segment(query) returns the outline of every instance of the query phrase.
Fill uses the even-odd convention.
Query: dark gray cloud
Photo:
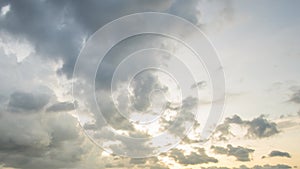
[[[172,149],[168,155],[168,156],[172,158],[177,162],[180,164],[185,165],[193,165],[207,163],[217,163],[218,161],[216,158],[208,156],[203,148],[197,148],[195,152],[191,152],[189,155],[185,155],[183,150],[177,149]]]
[[[291,156],[288,152],[284,152],[276,150],[272,150],[274,151],[270,152],[269,157],[284,157],[291,158]]]
[[[98,112],[97,108],[93,107],[91,107],[95,109],[91,111],[94,115],[96,119],[96,123],[97,129],[101,129],[103,126],[104,122],[102,116],[103,115],[105,119],[113,128],[118,129],[126,130],[131,131],[134,129],[132,124],[123,116],[119,113],[116,107],[112,101],[110,96],[112,95],[109,93],[111,92],[103,90],[105,91],[100,91],[96,93],[99,99],[98,103],[101,108],[101,111],[102,115],[98,113]]]
[[[169,167],[164,164],[165,163],[159,162],[157,158],[151,158],[149,159],[144,160],[142,159],[132,159],[131,158],[130,163],[135,165],[133,166],[137,168],[141,168],[158,169],[169,169]]]
[[[234,117],[228,117],[226,118],[224,123],[232,123],[239,124],[243,124],[243,120],[237,115],[232,116]]]
[[[298,90],[294,91],[294,92],[291,96],[291,97],[289,101],[292,102],[299,104],[300,102],[300,90]]]
[[[31,93],[25,92],[17,91],[13,93],[12,92],[8,105],[8,109],[13,112],[17,112],[21,113],[28,112],[36,112],[40,110],[49,102],[50,96],[46,94],[42,93]]]
[[[252,149],[247,148],[239,146],[235,147],[234,147],[230,144],[228,144],[226,148],[218,146],[214,146],[210,147],[214,150],[214,153],[219,154],[225,154],[229,156],[233,156],[237,158],[235,159],[238,161],[250,161],[250,154],[254,152],[254,150]]]
[[[250,157],[249,154],[254,152],[254,150],[252,149],[247,148],[239,146],[237,147],[233,147],[233,146],[229,144],[230,145],[227,145],[228,150],[228,154],[229,156],[233,156],[236,157],[237,161],[250,161]]]
[[[228,153],[228,149],[220,146],[211,146],[211,149],[213,149],[214,153],[219,154],[227,154]]]
[[[72,18],[68,17],[69,13],[66,0],[60,5],[56,5],[55,1],[34,1],[30,0],[25,2],[15,1],[7,1],[10,6],[10,11],[1,22],[1,31],[5,32],[16,38],[26,38],[34,47],[34,48],[39,55],[55,60],[62,59],[64,64],[61,70],[67,73],[71,72],[81,45],[81,39],[83,35],[78,25],[74,22]]]
[[[74,110],[76,108],[77,104],[75,101],[75,103],[69,102],[59,102],[57,103],[56,103],[50,106],[46,109],[46,112],[56,112],[67,111]]]
[[[195,8],[199,3],[199,1],[197,0],[192,0],[188,2],[190,3],[186,3],[186,1],[177,0],[171,7],[170,10],[169,8],[170,13],[176,14],[182,17],[187,19],[196,24],[200,23],[199,22],[199,17],[201,13],[199,9],[200,8]]]
[[[139,78],[135,78],[133,83],[133,89],[134,87],[132,99],[134,108],[139,111],[145,111],[149,108],[151,104],[151,100],[149,98],[150,95],[153,90],[158,90],[163,91],[167,90],[167,87],[159,83],[159,81],[155,75],[151,74],[145,74]]]
[[[173,120],[169,121],[162,118],[162,124],[161,122],[162,130],[163,131],[167,129],[169,130],[167,131],[176,136],[185,137],[186,132],[188,128],[189,124],[193,124],[196,123],[195,116],[193,113],[198,104],[198,99],[193,97],[188,97],[183,100],[183,104],[181,108],[178,111],[179,115],[176,118],[176,120]]]
[[[158,157],[151,157],[147,158],[131,158],[129,162],[129,163],[134,164],[144,164],[149,163],[154,164],[159,162],[160,161],[156,158]]]
[[[82,46],[83,39],[89,36],[98,29],[110,21],[111,21],[125,15],[138,12],[153,11],[164,11],[171,5],[172,1],[138,1],[134,0],[120,1],[110,1],[106,0],[100,1],[89,1],[83,3],[79,1],[70,1],[66,0],[60,1],[56,0],[52,1],[37,1],[31,0],[24,2],[12,0],[14,1],[4,1],[0,7],[10,4],[10,12],[5,17],[1,19],[0,30],[18,38],[24,37],[31,43],[32,43],[36,51],[43,56],[56,60],[63,59],[63,67],[57,72],[61,72],[71,77],[78,52]]]
[[[249,122],[250,129],[249,127],[248,132],[248,136],[251,137],[255,137],[259,138],[268,137],[273,135],[279,133],[279,129],[278,131],[276,123],[272,122],[271,122],[264,117],[265,116],[261,116],[257,118],[256,118]]]
[[[47,87],[37,85],[33,82],[34,80],[25,78],[21,80],[24,83],[9,83],[3,85],[9,85],[13,84],[13,87],[8,88],[7,92],[3,92],[3,100],[0,105],[0,156],[1,166],[7,167],[27,169],[32,169],[43,168],[47,169],[70,168],[76,168],[77,165],[82,162],[82,155],[86,154],[89,150],[83,145],[85,139],[78,126],[77,119],[66,113],[45,113],[45,107],[52,104],[57,99],[52,90]],[[37,76],[33,72],[32,76]],[[48,75],[43,74],[43,77]]]
[[[253,138],[263,138],[272,136],[279,133],[280,132],[278,128],[276,123],[272,122],[269,120],[263,115],[260,116],[251,120],[245,120],[241,119],[238,115],[234,115],[233,117],[227,117],[224,121],[223,123],[218,126],[217,127],[214,133],[214,135],[215,139],[224,141],[228,140],[228,137],[234,137],[234,135],[231,131],[231,125],[234,124],[238,125],[242,127],[246,127],[247,131],[247,133],[244,137]]]
[[[49,114],[46,116],[42,116],[38,114],[33,114],[29,116],[17,116],[8,113],[3,115],[0,119],[0,160],[6,167],[10,167],[26,169],[33,169],[42,167],[46,169],[68,168],[76,166],[81,160],[81,156],[85,153],[86,149],[82,147],[83,139],[77,126],[77,120],[69,114]]]
[[[30,0],[26,1],[10,0],[12,1],[5,0],[1,2],[0,7],[10,4],[10,12],[1,19],[0,26],[0,31],[5,32],[17,38],[25,38],[32,44],[39,55],[56,61],[63,60],[63,66],[57,71],[65,74],[69,77],[71,77],[76,59],[84,40],[94,33],[98,29],[107,23],[122,16],[139,12],[164,12],[174,14],[182,17],[198,25],[201,12],[198,7],[200,1],[196,0],[189,1],[175,0],[166,0],[164,1],[154,0],[150,2],[146,0],[139,0],[113,1],[107,0],[97,1],[93,0],[85,2],[66,0],[52,0],[38,1]],[[231,4],[227,2],[218,4],[224,7],[218,11],[219,17],[215,18],[222,18],[231,11]]]
[[[220,124],[217,126],[213,136],[215,136],[213,137],[220,141],[227,141],[228,137],[234,136],[232,132],[230,130],[231,124],[243,124],[243,120],[237,115],[232,116],[234,117],[227,117],[222,124]]]

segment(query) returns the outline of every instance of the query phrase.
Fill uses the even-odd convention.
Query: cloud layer
[[[233,19],[233,9],[230,1],[212,2],[193,0],[189,1],[177,0],[137,0],[115,1],[107,0],[99,1],[95,0],[87,1],[49,0],[28,0],[24,1],[14,0],[2,0],[0,4],[1,13],[0,20],[0,131],[0,168],[47,169],[80,169],[123,168],[145,168],[158,169],[171,168],[175,166],[196,167],[203,165],[217,165],[222,161],[207,151],[213,150],[212,154],[234,157],[237,163],[251,161],[254,148],[229,144],[225,147],[216,145],[207,150],[199,147],[200,139],[187,138],[187,142],[183,142],[179,145],[185,148],[177,148],[156,157],[146,158],[128,158],[109,155],[95,145],[82,130],[94,132],[95,136],[107,141],[111,139],[121,140],[117,146],[107,145],[115,152],[125,150],[152,153],[152,145],[120,139],[115,135],[111,135],[105,127],[105,122],[99,118],[96,107],[89,106],[91,99],[73,101],[71,95],[70,79],[72,75],[75,62],[81,48],[85,45],[87,40],[94,32],[107,23],[122,16],[138,12],[162,12],[174,14],[184,18],[204,29],[209,28],[210,24],[221,25]],[[125,45],[121,43],[115,46],[103,63],[103,74],[97,74],[96,79],[97,99],[110,97],[110,82],[109,75],[113,74],[113,68],[117,67],[124,55],[130,53],[144,45],[151,47],[163,41],[162,49],[173,49],[177,47],[169,41],[165,41],[156,37],[145,40],[134,37],[127,41]],[[234,136],[232,129],[235,125],[247,129],[243,139],[262,139],[277,135],[280,131],[277,124],[264,116],[259,116],[251,120],[244,120],[239,116],[228,117],[218,127],[212,138],[221,141],[228,141]],[[140,111],[145,111],[152,105],[147,98],[155,87],[165,94],[169,89],[153,73],[135,82],[131,98],[126,100],[120,96],[118,101],[123,104],[120,108],[128,108],[128,100],[133,103],[131,108]],[[169,136],[179,135],[183,136],[186,130],[184,122],[194,123],[194,114],[191,113],[198,104],[198,100],[193,97],[186,97],[183,101],[182,109],[170,102],[166,105],[169,112],[181,114],[176,122],[172,121],[166,116],[160,123],[160,128],[151,127],[158,131],[162,131],[173,125],[170,129]],[[141,137],[147,137],[149,133],[138,130],[122,116],[118,112],[109,101],[105,100],[102,107],[105,111],[104,115],[111,126],[128,136]],[[84,121],[90,115],[94,117],[95,121],[87,123],[81,127],[74,116],[77,109],[82,112]],[[259,165],[251,167],[257,169],[283,169],[292,167],[284,164],[276,165]],[[288,152],[274,150],[267,156],[293,158]],[[147,59],[137,63],[132,63],[130,69],[143,63],[164,64],[162,60]],[[299,91],[295,91],[291,96],[289,102],[300,103]],[[202,88],[207,86],[206,82],[200,81],[189,87],[194,88]],[[194,137],[201,138],[194,127]],[[203,8],[214,10],[207,14]],[[136,48],[127,48],[129,43]],[[238,167],[248,169],[247,165]],[[129,79],[126,75],[122,82]],[[198,127],[202,126],[196,121]],[[204,17],[211,14],[210,18]],[[21,52],[22,59],[18,56]],[[156,101],[161,101],[159,97]],[[208,167],[212,169],[218,167]]]

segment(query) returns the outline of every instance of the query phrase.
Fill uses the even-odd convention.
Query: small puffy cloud
[[[213,149],[214,153],[219,154],[227,154],[228,153],[228,149],[220,146],[211,146],[211,149]]]
[[[271,122],[264,117],[265,116],[261,116],[257,118],[256,118],[251,121],[248,122],[249,127],[250,126],[248,130],[248,136],[251,137],[255,137],[259,138],[268,137],[273,135],[279,133],[279,129],[278,131],[276,123],[272,122]]]
[[[191,154],[185,155],[183,150],[177,149],[172,149],[169,154],[169,157],[173,158],[174,160],[180,164],[185,165],[193,165],[207,163],[217,163],[218,161],[216,158],[208,156],[203,148],[199,148],[194,152],[189,153]]]
[[[237,115],[232,116],[234,117],[228,117],[225,119],[225,123],[232,123],[239,124],[243,124],[244,121],[241,119],[242,118]]]
[[[269,157],[284,157],[291,158],[291,156],[288,152],[284,152],[276,150],[272,151],[269,155]]]
[[[218,125],[214,133],[213,138],[218,140],[221,141],[226,141],[231,137],[232,137],[236,136],[232,133],[231,129],[232,125],[236,125],[241,127],[247,130],[245,135],[243,137],[255,139],[256,138],[263,138],[272,136],[279,133],[280,132],[276,123],[269,120],[263,115],[260,116],[251,120],[244,120],[240,117],[237,115],[232,116],[234,117],[227,117],[222,124]]]
[[[233,147],[233,146],[229,144],[230,145],[227,145],[228,150],[228,154],[229,156],[233,156],[236,157],[237,161],[250,161],[250,159],[249,154],[254,152],[254,150],[252,149],[247,148],[239,146],[237,147]]]
[[[226,148],[218,146],[212,146],[211,148],[213,149],[214,153],[219,154],[226,154],[228,156],[232,156],[236,157],[236,160],[239,161],[250,161],[250,154],[254,152],[254,150],[252,149],[247,148],[239,146],[235,147],[234,147],[230,144],[228,144]]]

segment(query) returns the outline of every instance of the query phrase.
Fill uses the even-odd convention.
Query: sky
[[[73,0],[0,0],[0,169],[74,169],[137,168],[162,169],[173,168],[225,169],[229,168],[242,169],[284,169],[300,167],[300,80],[300,48],[300,20],[299,1],[295,0],[282,1],[278,0],[254,1],[218,0],[151,0],[91,0],[87,1]]]

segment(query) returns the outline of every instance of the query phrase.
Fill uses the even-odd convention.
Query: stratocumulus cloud
[[[299,31],[299,2],[266,1],[256,5],[245,2],[227,0],[223,1],[179,0],[118,0],[82,1],[60,0],[0,0],[0,169],[90,169],[119,168],[139,168],[162,169],[172,168],[243,169],[286,169],[299,167],[298,149],[295,145],[299,128],[299,116],[300,91],[298,87],[299,68],[299,38],[295,38]],[[182,48],[177,41],[158,35],[147,34],[130,37],[113,46],[102,61],[85,59],[87,67],[83,67],[84,73],[92,76],[82,76],[77,79],[72,79],[77,57],[95,32],[108,23],[123,16],[142,12],[158,12],[176,15],[185,19],[205,33],[212,43],[224,65],[208,74],[208,79],[199,71],[199,77],[193,84],[184,83],[186,88],[199,92],[200,99],[186,94],[182,99],[182,105],[171,100],[181,95],[173,95],[175,86],[167,86],[170,80],[153,72],[136,75],[134,79],[127,75],[143,65],[164,65],[168,67],[168,62],[175,63],[171,55],[156,53],[135,61],[128,59],[129,66],[121,71],[119,80],[113,78],[116,69],[133,53],[145,48],[156,48],[166,51],[179,51],[178,56],[185,59],[189,55]],[[233,93],[244,93],[237,98],[228,97],[228,107],[224,111],[224,121],[209,129],[212,137],[202,138],[201,131],[205,122],[200,120],[211,103],[219,103],[218,98],[210,99],[212,86],[209,75],[224,69],[226,73],[226,87]],[[152,125],[141,125],[142,117],[135,121],[127,120],[134,114],[148,112],[153,108],[159,110],[159,104],[166,109],[166,113],[159,114],[160,120]],[[160,154],[155,153],[162,147],[154,148],[155,144],[166,143],[179,135],[183,140],[171,150]],[[185,27],[168,27],[168,31],[178,31],[185,37],[203,46],[201,39],[195,39],[194,32],[188,32]],[[158,135],[167,130],[168,137],[163,140],[157,140],[151,143],[138,140]],[[82,89],[93,88],[94,93],[84,93],[71,87],[74,81],[82,82]],[[88,136],[102,140],[110,151],[106,152]],[[133,158],[125,157],[129,154],[158,154],[147,158]],[[129,88],[129,95],[121,91],[111,89],[114,79],[118,87]],[[186,79],[187,75],[179,66],[175,66],[176,76]],[[276,91],[265,91],[274,81],[279,82]],[[189,63],[179,59],[184,65],[192,65],[199,70],[201,66],[188,59]],[[100,48],[118,35],[114,35],[111,39],[104,39],[102,44],[95,44],[93,48]],[[90,63],[99,63],[99,70],[91,73]],[[73,91],[81,94],[78,100],[73,98]],[[117,32],[123,34],[124,27],[117,27]],[[84,83],[92,77],[95,84]],[[91,104],[95,101],[101,102],[99,107]],[[276,119],[278,113],[283,114],[282,119]],[[130,30],[140,26],[133,24]],[[186,128],[187,124],[195,124],[190,128]],[[128,137],[138,138],[134,141],[129,140]],[[80,120],[85,121],[84,125],[80,125]],[[193,114],[199,110],[199,116]],[[155,22],[147,20],[150,25]],[[130,85],[124,85],[128,80]],[[126,110],[124,115],[120,110]],[[237,137],[241,132],[243,137]],[[91,55],[98,55],[89,51]],[[276,145],[269,145],[270,141]],[[125,137],[117,135],[122,133]],[[259,158],[264,155],[264,159]]]

